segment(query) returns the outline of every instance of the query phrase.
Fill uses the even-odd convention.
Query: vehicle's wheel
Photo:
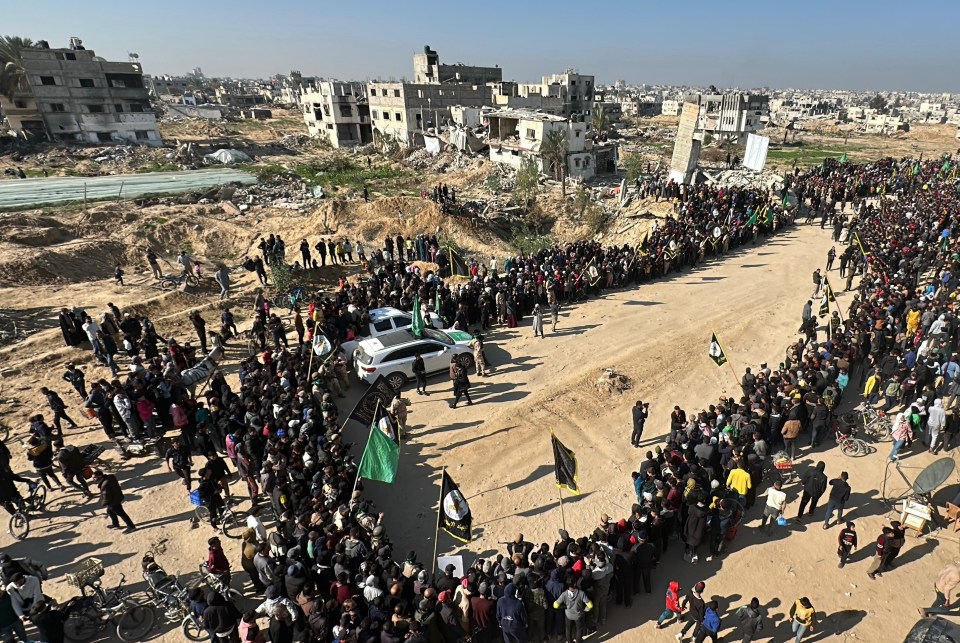
[[[207,633],[192,616],[188,616],[183,619],[181,627],[182,633],[188,640],[198,642],[210,639]]]
[[[117,626],[117,634],[120,639],[128,643],[132,643],[143,639],[150,631],[153,627],[156,617],[155,611],[150,607],[141,605],[137,605],[129,609],[120,616]]]
[[[403,387],[408,381],[406,376],[402,373],[396,372],[398,373],[393,373],[387,376],[386,380],[391,386],[395,391],[400,392]]]
[[[30,531],[29,520],[26,514],[22,512],[18,512],[10,517],[8,525],[8,530],[11,536],[18,540],[24,540]]]
[[[860,448],[858,443],[854,440],[847,438],[849,439],[844,439],[841,443],[841,447],[843,454],[850,457],[854,457],[860,454]]]
[[[225,536],[232,539],[239,539],[242,535],[242,533],[246,526],[245,523],[241,525],[240,520],[234,513],[230,512],[221,518],[221,529]]]
[[[170,279],[162,279],[160,282],[160,288],[163,290],[168,291],[177,289],[179,284],[176,280]]]
[[[33,501],[34,507],[37,512],[42,511],[45,507],[47,499],[47,490],[45,486],[41,485],[38,486],[33,495],[34,500]]]
[[[469,369],[474,366],[474,359],[472,355],[468,353],[464,353],[457,356],[456,359],[457,362],[462,368]]]
[[[91,604],[79,604],[71,608],[64,623],[64,635],[66,639],[80,643],[91,640],[97,633],[100,630],[101,622],[99,610]]]

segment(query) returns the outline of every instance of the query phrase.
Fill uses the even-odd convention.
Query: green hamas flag
[[[920,163],[918,162],[914,165],[912,173],[916,176],[919,172],[920,168]]]
[[[357,475],[362,478],[389,483],[394,481],[398,467],[399,459],[399,444],[395,437],[388,436],[381,427],[384,423],[376,422],[371,425],[367,444],[363,453]],[[391,422],[386,422],[386,430],[396,435],[396,429]]]
[[[754,212],[753,213],[745,223],[746,226],[752,226],[756,224],[758,218],[759,212],[759,210]]]
[[[411,329],[415,337],[420,338],[423,336],[424,322],[419,296],[415,294],[413,302],[412,321]]]
[[[845,163],[847,159],[847,154],[845,151],[842,155],[842,156],[840,159],[840,163]]]

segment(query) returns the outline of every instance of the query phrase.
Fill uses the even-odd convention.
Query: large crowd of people
[[[85,310],[61,310],[60,323],[67,346],[89,346],[110,375],[88,383],[81,370],[69,364],[63,376],[110,439],[136,440],[171,432],[174,438],[164,457],[169,467],[201,499],[215,525],[233,493],[229,479],[236,473],[253,505],[241,546],[224,552],[213,538],[208,566],[222,575],[239,566],[249,579],[248,593],[264,601],[253,613],[228,609],[229,598],[215,592],[193,596],[192,609],[203,618],[212,640],[291,642],[421,643],[577,641],[604,626],[613,605],[631,607],[636,595],[668,590],[659,628],[674,616],[687,618],[676,639],[719,640],[722,610],[705,595],[708,577],[687,591],[666,579],[670,564],[722,556],[752,512],[767,532],[788,516],[782,481],[765,487],[765,473],[776,451],[793,458],[831,438],[833,412],[841,401],[863,395],[895,413],[893,458],[905,457],[912,440],[934,451],[952,445],[960,427],[955,409],[960,383],[956,347],[960,325],[953,311],[958,279],[956,243],[960,205],[957,188],[941,160],[888,159],[864,165],[829,161],[811,172],[791,174],[778,192],[658,183],[657,194],[675,201],[675,217],[656,227],[638,246],[606,247],[592,241],[562,244],[505,259],[470,259],[464,280],[447,278],[460,269],[435,237],[393,238],[366,253],[366,277],[305,300],[306,321],[295,315],[296,343],[260,291],[253,308],[262,352],[243,359],[233,386],[218,371],[198,393],[182,376],[202,362],[208,338],[215,348],[230,342],[237,329],[231,317],[221,318],[220,332],[208,332],[200,313],[191,318],[203,350],[160,337],[150,319],[110,307],[95,320]],[[518,533],[500,557],[479,560],[461,575],[451,566],[433,578],[431,561],[393,549],[388,516],[374,507],[357,482],[357,461],[342,431],[347,412],[340,401],[349,382],[342,359],[311,359],[311,338],[317,331],[340,343],[368,333],[369,310],[386,305],[410,311],[416,298],[454,328],[484,332],[496,325],[516,326],[521,318],[591,297],[607,289],[636,285],[758,241],[792,224],[797,214],[831,227],[846,259],[841,270],[861,277],[853,302],[841,323],[806,324],[805,338],[789,344],[777,368],[746,369],[741,394],[695,410],[677,405],[670,414],[671,433],[647,453],[632,476],[636,502],[626,516],[601,515],[592,533],[573,536],[561,529],[556,542],[537,545]],[[851,484],[847,472],[826,472],[822,463],[803,472],[797,521],[814,514],[822,496],[830,491],[823,528],[838,525],[840,566],[856,541],[855,525],[842,519]],[[54,426],[37,413],[29,429],[39,448],[34,463],[45,485],[64,446],[60,420],[69,421],[62,398],[47,395]],[[895,521],[879,535],[871,579],[895,567],[905,530]],[[755,597],[735,612],[737,630],[747,642],[763,630],[762,603]],[[799,597],[788,614],[797,642],[816,627],[818,615],[807,597]],[[0,461],[0,499],[9,512],[25,479],[13,472],[8,452]],[[114,523],[127,516],[117,512],[118,480],[98,473],[93,479]],[[262,240],[260,264],[286,261],[279,236]],[[323,240],[315,248],[343,261],[348,241]],[[634,444],[640,446],[647,409],[634,414]],[[436,260],[440,273],[421,273],[412,260]],[[304,266],[315,263],[306,239],[300,244]],[[274,518],[266,530],[260,517],[268,507]],[[3,585],[18,584],[3,566]],[[122,352],[130,365],[121,371],[116,358]],[[787,209],[789,187],[798,201]]]

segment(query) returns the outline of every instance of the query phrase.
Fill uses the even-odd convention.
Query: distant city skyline
[[[612,2],[596,7],[567,0],[515,2],[489,0],[468,11],[432,0],[406,6],[375,0],[361,4],[299,0],[265,3],[243,0],[166,1],[161,7],[147,3],[66,3],[61,0],[33,0],[4,8],[1,33],[48,41],[52,47],[65,47],[74,35],[105,59],[126,60],[128,52],[138,52],[145,74],[184,75],[197,66],[209,77],[262,78],[298,69],[305,75],[350,80],[413,78],[411,55],[429,44],[446,64],[500,65],[505,79],[526,82],[571,68],[596,76],[597,84],[608,85],[621,78],[628,83],[755,88],[960,93],[960,78],[954,46],[960,3],[938,3],[933,11],[908,13],[914,6],[886,0],[841,3],[811,0],[799,6],[744,0],[730,5],[689,0],[683,3]]]

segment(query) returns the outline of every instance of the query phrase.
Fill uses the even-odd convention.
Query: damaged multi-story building
[[[695,103],[700,106],[696,131],[699,136],[709,135],[721,139],[741,143],[745,141],[747,133],[758,131],[764,127],[769,118],[769,97],[765,95],[732,92],[723,94],[717,93],[689,93],[684,95],[683,103]]]
[[[319,81],[316,86],[305,90],[301,97],[304,118],[311,136],[326,138],[334,148],[349,147],[371,143],[373,139],[370,109],[366,95],[366,84],[358,82],[328,81]]]
[[[69,48],[50,48],[46,41],[40,41],[34,46],[20,50],[26,87],[9,97],[0,96],[0,103],[12,131],[25,136],[46,136],[49,140],[94,143],[118,142],[163,145],[139,62],[111,62],[97,56],[93,50],[86,49],[79,38],[71,38]]]
[[[554,132],[562,132],[566,147],[564,175],[571,178],[588,179],[599,173],[614,171],[613,163],[615,156],[614,145],[597,145],[593,139],[592,125],[585,114],[576,114],[566,117],[526,110],[499,110],[483,114],[488,126],[487,143],[490,149],[490,159],[495,162],[518,168],[525,158],[533,158],[541,172],[550,174],[554,172],[544,153],[544,141]]]

